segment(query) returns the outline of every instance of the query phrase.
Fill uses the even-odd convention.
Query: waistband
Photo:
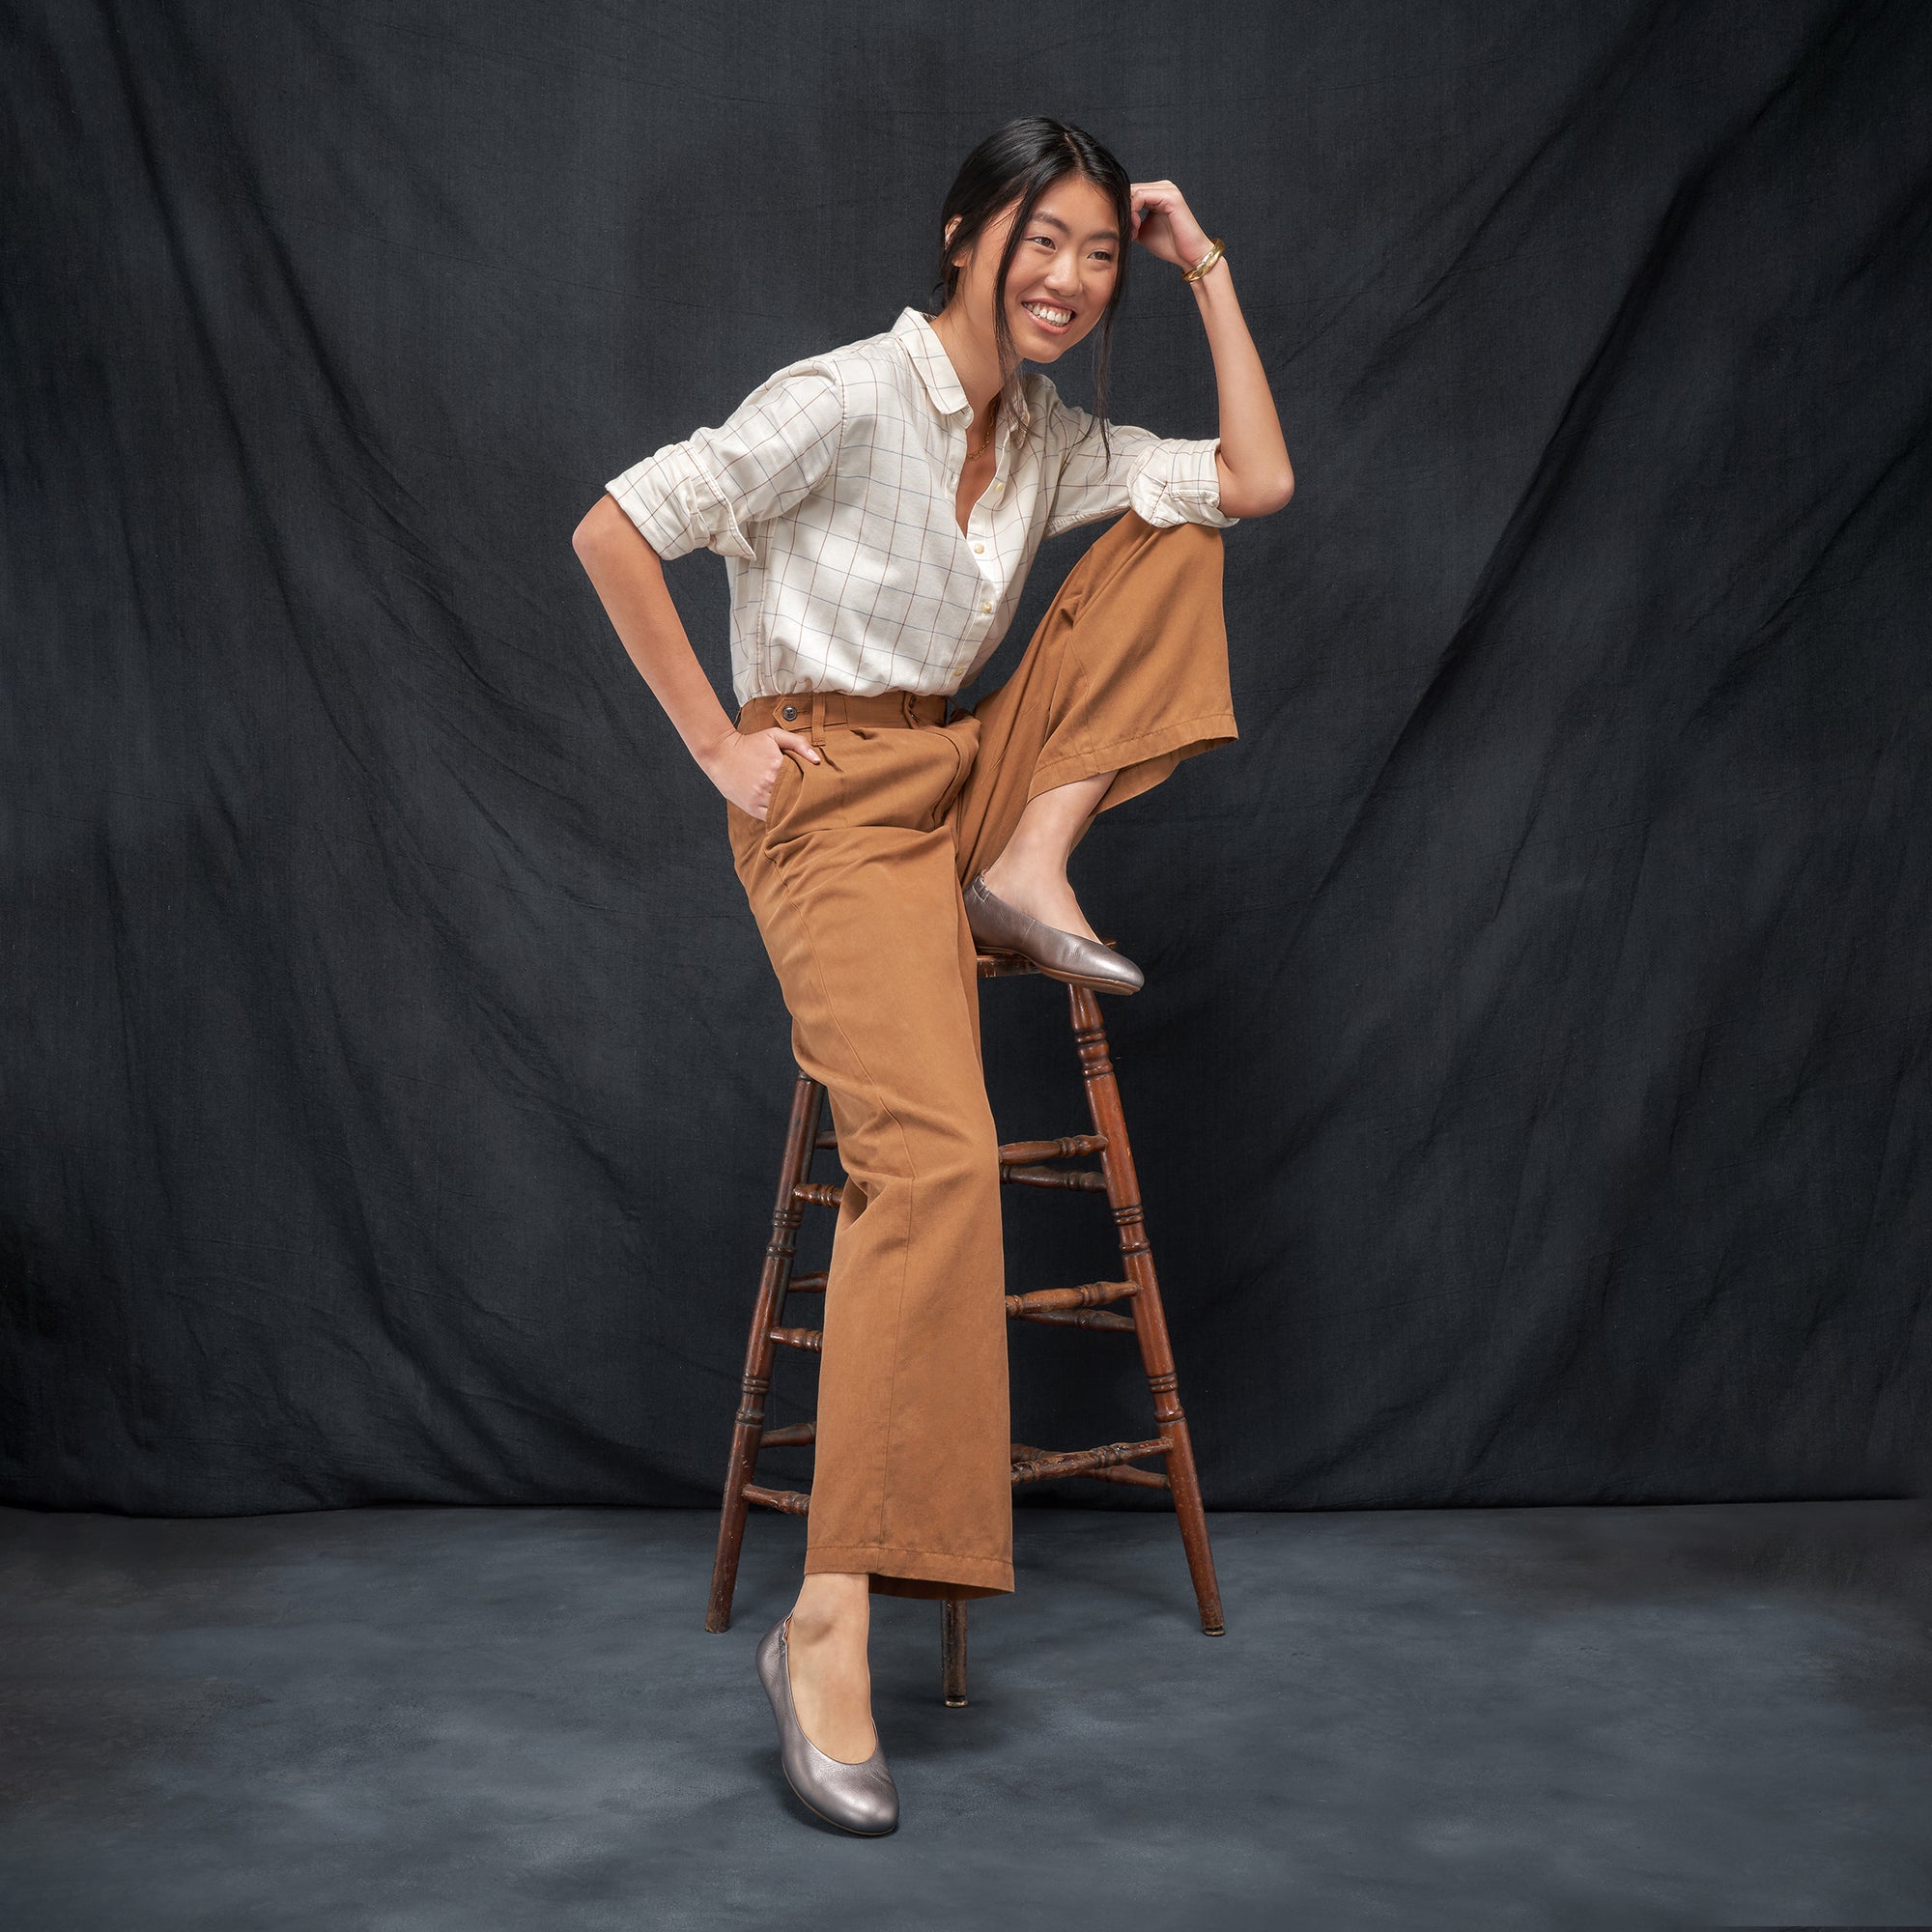
[[[828,726],[846,724],[892,725],[944,724],[949,701],[944,694],[921,694],[893,690],[866,696],[835,691],[811,691],[756,697],[741,708],[736,728],[747,734],[776,725],[808,733],[815,743]]]

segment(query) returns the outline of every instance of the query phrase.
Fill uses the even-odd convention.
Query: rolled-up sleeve
[[[1100,427],[1087,411],[1064,403],[1051,391],[1045,399],[1051,415],[1049,447],[1062,450],[1046,536],[1131,509],[1155,528],[1185,522],[1227,528],[1239,520],[1222,512],[1216,457],[1220,439],[1164,439],[1137,426],[1107,424],[1110,450],[1103,451]]]
[[[749,533],[761,522],[785,513],[824,481],[837,462],[843,426],[843,394],[837,373],[817,363],[801,363],[778,372],[755,388],[723,423],[658,450],[607,483],[606,489],[662,558],[674,558],[701,547],[753,561],[757,555]]]

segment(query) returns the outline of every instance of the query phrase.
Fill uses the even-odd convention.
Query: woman
[[[1123,993],[1142,984],[1137,967],[1098,940],[1066,882],[1065,860],[1095,813],[1158,783],[1180,759],[1235,738],[1221,605],[1221,526],[1283,507],[1294,483],[1267,384],[1222,256],[1170,181],[1132,184],[1112,155],[1081,129],[1033,117],[1003,126],[966,160],[943,207],[939,312],[905,308],[890,330],[779,370],[722,425],[662,449],[611,481],[573,541],[626,650],[724,801],[733,859],[791,1012],[797,1063],[828,1089],[846,1182],[829,1266],[806,1574],[792,1612],[758,1646],[788,1779],[812,1810],[859,1833],[894,1830],[898,1801],[872,1724],[867,1659],[869,1593],[970,1598],[1012,1589],[1006,1330],[997,1142],[980,1070],[975,954],[980,944],[1026,952],[1054,978]],[[1219,437],[1184,441],[1105,422],[1107,347],[1133,241],[1190,276],[1219,387]],[[1068,575],[1012,679],[968,712],[947,708],[999,643],[1042,538],[1106,517],[1119,518]],[[735,722],[720,708],[667,592],[660,562],[702,544],[729,559]],[[1094,412],[1067,406],[1039,372],[1099,328]]]

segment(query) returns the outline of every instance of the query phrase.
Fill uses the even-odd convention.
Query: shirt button
[[[990,613],[993,608],[991,602],[982,602],[980,608],[981,613]]]
[[[983,543],[975,543],[973,549],[976,554],[983,554],[984,548]]]

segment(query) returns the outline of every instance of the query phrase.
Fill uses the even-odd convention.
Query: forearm
[[[735,729],[698,662],[666,584],[661,559],[608,493],[582,520],[573,536],[574,549],[600,598],[623,647],[701,767]]]
[[[1224,258],[1192,286],[1208,340],[1218,386],[1220,449],[1217,458],[1222,508],[1230,516],[1263,516],[1282,507],[1293,495],[1294,479],[1267,379],[1237,301],[1228,260]]]

